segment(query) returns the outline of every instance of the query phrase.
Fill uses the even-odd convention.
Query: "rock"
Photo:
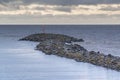
[[[34,34],[21,39],[19,40],[35,41],[37,41],[41,43],[37,45],[36,48],[36,49],[41,51],[48,55],[56,55],[58,56],[67,58],[76,60],[78,62],[85,62],[100,66],[110,69],[111,69],[115,70],[120,71],[120,57],[111,55],[111,54],[106,55],[102,53],[93,51],[90,51],[90,52],[85,49],[85,48],[80,45],[71,43],[73,42],[80,41],[84,41],[81,39],[79,39],[64,35],[58,34],[53,34],[44,33],[40,34]]]
[[[38,34],[33,34],[25,37],[19,40],[33,41],[38,42],[39,42],[47,40],[52,40],[50,39],[54,40],[52,39],[57,40],[58,40],[62,42],[68,42],[66,43],[77,42],[83,42],[84,40],[83,39],[79,39],[69,36],[61,34],[57,34],[47,33],[42,33]]]
[[[81,46],[76,44],[70,44],[72,45],[65,44],[62,42],[56,40],[52,40],[50,41],[49,40],[41,42],[38,46],[37,44],[37,48],[36,46],[37,50],[46,50],[51,51],[52,54],[57,54],[70,53],[75,53],[79,51],[79,52],[84,53],[82,52],[86,52],[88,51]]]
[[[114,57],[110,54],[108,54],[108,57]]]

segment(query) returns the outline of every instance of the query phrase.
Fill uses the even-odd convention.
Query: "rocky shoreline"
[[[39,50],[43,52],[48,55],[56,55],[58,56],[67,58],[76,60],[78,62],[85,62],[90,63],[95,65],[104,67],[110,69],[117,70],[115,71],[120,71],[120,57],[111,55],[111,54],[106,55],[99,52],[91,51],[86,50],[85,48],[80,45],[73,43],[76,42],[84,42],[84,40],[82,39],[78,39],[70,36],[59,34],[43,33],[39,33],[41,34],[33,34],[19,40],[31,41],[40,42],[36,47],[36,50]]]

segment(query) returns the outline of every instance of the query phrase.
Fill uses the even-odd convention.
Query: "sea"
[[[89,63],[77,62],[71,59],[68,59],[51,55],[45,55],[43,52],[35,50],[36,45],[40,43],[36,42],[24,41],[19,41],[19,39],[28,35],[38,33],[42,33],[44,28],[45,33],[50,33],[63,34],[71,36],[78,38],[82,38],[86,41],[78,43],[89,51],[98,51],[107,55],[107,54],[111,54],[115,56],[120,56],[120,25],[0,25],[0,80],[120,80],[120,72],[109,69],[108,69],[90,64]]]

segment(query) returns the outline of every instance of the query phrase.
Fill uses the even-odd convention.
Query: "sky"
[[[0,24],[120,24],[120,0],[0,0]]]

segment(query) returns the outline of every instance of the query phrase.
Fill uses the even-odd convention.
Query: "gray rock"
[[[77,41],[82,41],[82,40],[68,36],[59,34],[47,34],[49,33],[45,34],[44,33],[40,34],[34,34],[21,39],[19,40],[35,41],[37,41],[41,43],[37,45],[36,48],[36,49],[44,52],[45,54],[50,55],[56,55],[61,57],[65,57],[67,58],[76,60],[78,62],[85,62],[90,63],[95,65],[104,67],[106,68],[115,70],[120,71],[120,57],[111,55],[111,54],[106,55],[99,52],[92,51],[88,52],[85,48],[80,45],[76,44],[72,44],[73,40],[74,42]]]
[[[66,43],[77,42],[84,42],[84,40],[83,39],[79,39],[69,36],[61,34],[57,34],[47,33],[42,33],[38,34],[33,34],[25,37],[19,40],[33,41],[38,42],[39,42],[47,40],[52,40],[50,39],[54,40],[52,39],[57,40],[58,40],[62,42],[68,42]]]

